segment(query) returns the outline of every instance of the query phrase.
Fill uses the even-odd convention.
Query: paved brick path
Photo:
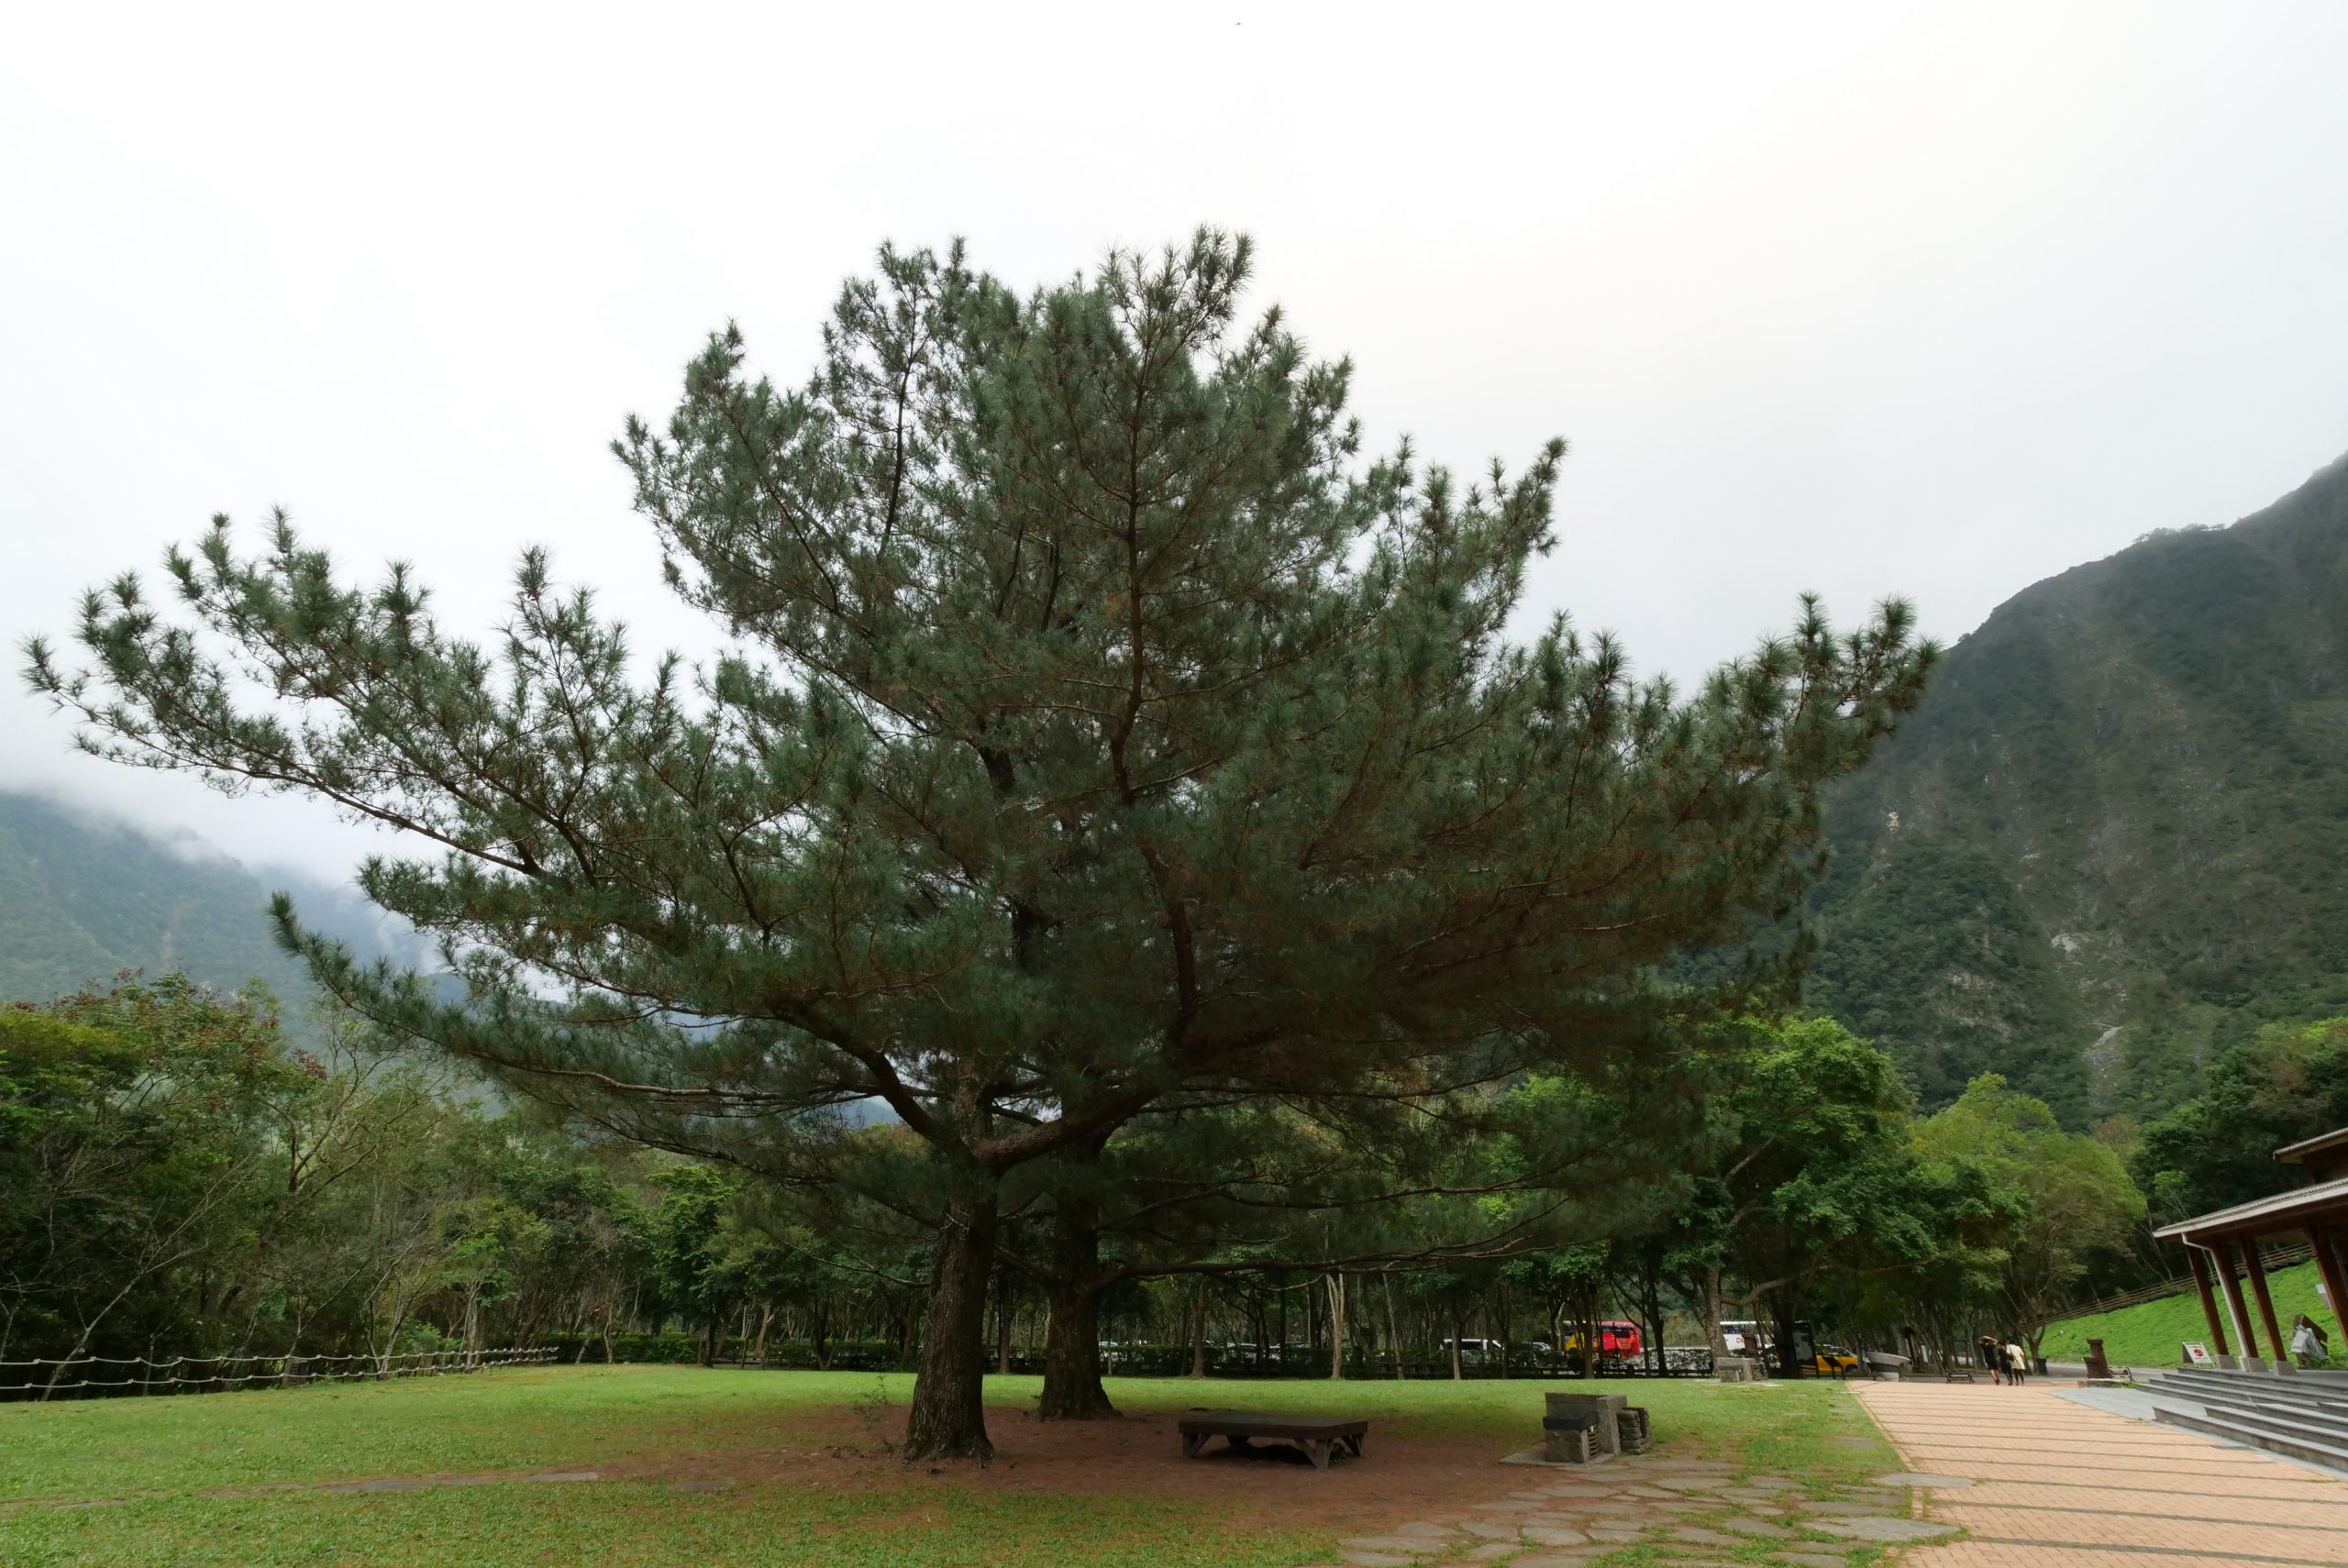
[[[1930,1518],[1965,1528],[1967,1540],[1914,1548],[1902,1558],[1902,1568],[2257,1568],[2263,1565],[2321,1568],[2348,1563],[2348,1485],[2274,1456],[2218,1443],[2195,1433],[2111,1414],[2059,1397],[2043,1388],[1913,1383],[1861,1385],[1855,1390],[1915,1472],[1970,1479],[1972,1485],[1923,1488]]]

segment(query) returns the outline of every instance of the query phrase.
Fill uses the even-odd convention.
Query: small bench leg
[[[1196,1458],[1203,1447],[1203,1439],[1195,1434],[1185,1433],[1180,1436],[1183,1455],[1186,1459]]]
[[[1325,1440],[1309,1440],[1304,1444],[1305,1452],[1316,1469],[1324,1472],[1330,1468],[1332,1443]]]

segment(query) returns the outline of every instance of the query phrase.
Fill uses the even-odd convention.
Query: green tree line
[[[224,997],[172,976],[0,1012],[0,1362],[81,1356],[368,1356],[504,1344],[559,1345],[573,1358],[917,1366],[936,1237],[884,1208],[777,1188],[732,1165],[660,1154],[524,1104],[508,1108],[352,1014],[332,1013],[316,1032],[324,1049],[289,1044],[265,992]],[[1638,1321],[1655,1370],[1668,1339],[1717,1349],[1723,1319],[1769,1323],[1789,1371],[1798,1320],[1888,1349],[1912,1336],[1944,1357],[1985,1326],[2030,1335],[2072,1298],[2099,1255],[2127,1253],[2143,1206],[2112,1147],[2059,1128],[2043,1104],[1984,1077],[1950,1109],[1921,1120],[1885,1055],[1828,1019],[1722,1025],[1703,1043],[1699,1112],[1634,1163],[1597,1165],[1571,1198],[1508,1181],[1516,1141],[1556,1132],[1580,1085],[1531,1077],[1500,1092],[1505,1133],[1474,1154],[1489,1191],[1338,1198],[1324,1171],[1255,1221],[1188,1192],[1173,1222],[1146,1212],[1157,1150],[1103,1147],[1092,1208],[1087,1370],[1368,1375],[1594,1370],[1601,1320]],[[1033,1187],[1009,1208],[986,1320],[993,1367],[1047,1370],[1073,1331],[1061,1322],[1065,1186]],[[1326,1153],[1300,1133],[1231,1121],[1231,1146],[1309,1159]],[[910,1141],[884,1121],[866,1136]]]

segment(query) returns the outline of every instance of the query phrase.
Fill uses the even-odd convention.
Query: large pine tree
[[[1206,232],[1162,258],[1116,254],[1095,274],[1023,296],[949,254],[889,252],[839,299],[816,374],[796,392],[748,378],[731,330],[692,365],[674,416],[618,442],[678,592],[725,628],[731,651],[704,668],[634,668],[620,629],[526,555],[508,625],[487,646],[444,631],[407,569],[358,587],[279,518],[258,553],[239,554],[226,521],[169,564],[175,611],[125,576],[84,604],[81,668],[28,644],[29,680],[75,715],[99,755],[321,796],[440,853],[366,866],[369,895],[445,940],[469,987],[458,1004],[410,976],[356,965],[281,910],[287,938],[350,1004],[626,1138],[735,1161],[784,1183],[844,1183],[934,1227],[938,1240],[906,1453],[983,1455],[980,1322],[1008,1174],[1100,1141],[1167,1096],[1399,1092],[1583,1066],[1636,1050],[1657,1010],[1737,1004],[1778,977],[1768,964],[1682,964],[1788,911],[1810,874],[1820,782],[1852,767],[1914,700],[1930,657],[1899,605],[1839,637],[1815,611],[1683,700],[1558,623],[1528,642],[1507,635],[1528,558],[1547,547],[1561,443],[1471,484],[1399,455],[1364,462],[1346,411],[1348,366],[1312,360],[1275,313],[1240,323],[1246,244]],[[903,1132],[860,1129],[862,1103],[883,1104]]]

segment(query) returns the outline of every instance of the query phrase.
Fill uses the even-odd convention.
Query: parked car
[[[1858,1370],[1860,1366],[1860,1357],[1831,1343],[1815,1347],[1803,1369],[1822,1375],[1842,1377]]]

